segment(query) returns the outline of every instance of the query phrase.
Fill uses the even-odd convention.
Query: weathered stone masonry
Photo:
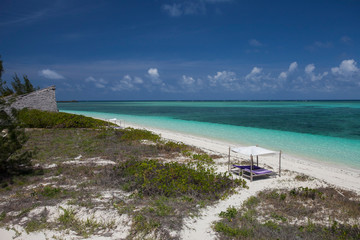
[[[9,103],[11,103],[10,108],[21,109],[25,108],[42,110],[45,111],[58,112],[57,104],[56,102],[55,91],[56,87],[54,86],[50,86],[50,87],[35,91],[28,94],[21,95],[16,97],[15,100],[11,97],[4,99]]]

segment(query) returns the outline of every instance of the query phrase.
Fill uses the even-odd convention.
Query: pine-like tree
[[[31,158],[33,154],[33,151],[22,150],[22,146],[26,143],[27,139],[24,130],[20,125],[17,119],[17,111],[13,108],[10,116],[4,109],[9,106],[4,100],[0,98],[0,181],[9,177],[20,174],[26,173],[32,171]],[[1,59],[0,60],[0,92],[1,96],[7,96],[13,92],[6,86],[6,82],[3,82],[1,78],[4,71]],[[25,75],[24,78],[26,77],[25,84],[22,85],[24,90],[30,91],[31,89],[33,92],[33,87],[29,81]],[[21,80],[17,78],[19,81]]]
[[[25,91],[25,87],[22,83],[20,79],[17,75],[16,72],[13,78],[13,81],[11,83],[13,89],[17,95],[21,95],[26,93]]]
[[[33,151],[26,151],[22,150],[22,146],[25,144],[28,139],[25,134],[24,129],[20,127],[17,118],[17,112],[14,108],[12,111],[12,116],[9,116],[4,110],[0,110],[0,181],[7,178],[12,176],[32,172],[32,167],[31,158],[33,155]]]
[[[6,85],[6,81],[3,81],[2,79],[2,75],[4,71],[3,64],[1,59],[1,55],[0,58],[0,97],[3,96],[5,96],[13,94],[13,91]]]
[[[29,93],[34,91],[37,90],[38,90],[38,88],[34,88],[27,76],[28,75],[23,75],[24,83],[24,89],[25,93]]]
[[[39,89],[39,87],[34,88],[27,76],[28,75],[23,75],[24,84],[21,80],[15,72],[15,74],[11,83],[13,90],[8,87],[5,80],[4,82],[2,79],[2,75],[4,71],[2,61],[0,55],[0,97],[4,97],[13,94],[14,92],[18,95],[20,95],[28,93],[35,91]]]

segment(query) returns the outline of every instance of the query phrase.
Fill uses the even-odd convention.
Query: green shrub
[[[139,129],[127,128],[122,132],[121,140],[128,141],[151,140],[149,141],[157,142],[161,139],[159,135],[155,134],[152,132],[143,129]]]
[[[60,194],[62,191],[62,189],[60,188],[53,187],[49,186],[45,186],[41,192],[40,192],[42,196],[50,198],[53,198]]]
[[[218,199],[224,194],[231,190],[233,186],[237,186],[241,185],[245,187],[245,181],[241,180],[232,181],[227,174],[222,174],[214,173],[213,169],[204,167],[203,165],[194,163],[182,164],[175,162],[167,163],[163,163],[156,160],[147,160],[145,161],[133,160],[121,163],[117,168],[117,174],[123,178],[123,182],[128,183],[128,190],[137,190],[146,195],[180,196],[187,194],[201,198],[214,199]]]
[[[195,154],[191,157],[195,160],[205,163],[209,164],[213,164],[215,163],[214,161],[208,154],[204,153],[205,154]]]
[[[42,111],[34,109],[22,109],[19,113],[18,117],[20,122],[23,127],[32,128],[95,128],[102,127],[110,125],[115,125],[105,121],[79,115],[60,112],[52,112]]]
[[[253,233],[251,229],[242,228],[232,227],[222,222],[217,222],[214,226],[214,230],[217,232],[224,234],[226,236],[230,237],[245,238],[250,237],[254,234]]]
[[[46,220],[45,219],[41,219],[41,221],[37,220],[32,220],[27,223],[25,227],[25,230],[28,234],[32,232],[36,232],[41,230],[47,228]]]
[[[50,186],[46,186],[42,187],[34,188],[31,193],[31,196],[37,199],[40,197],[50,198],[54,198],[59,196],[60,195],[65,192],[67,192],[62,189],[63,188],[59,188]]]
[[[157,146],[157,148],[160,150],[164,149],[166,151],[174,151],[176,152],[187,151],[188,147],[188,146],[183,143],[173,142],[174,141],[169,141],[164,144],[160,143]]]
[[[317,197],[321,199],[325,198],[324,197],[322,192],[316,189],[314,189],[306,187],[300,187],[296,189],[296,188],[293,189],[289,192],[290,196],[295,197],[300,196],[298,197],[306,198],[304,199],[310,198],[313,200]]]
[[[161,225],[159,222],[153,219],[149,219],[145,216],[140,213],[139,213],[135,215],[133,219],[133,231],[135,231],[137,233],[141,233],[141,232],[146,235],[147,234],[148,234],[160,227]]]
[[[66,228],[65,229],[72,226],[76,221],[75,212],[72,208],[67,209],[60,207],[61,210],[63,210],[63,214],[59,216],[58,220],[62,226]]]
[[[4,220],[6,216],[6,212],[3,211],[0,215],[0,222]]]
[[[287,220],[286,218],[281,215],[277,214],[276,212],[272,212],[270,215],[273,219],[278,220],[284,222],[288,221]]]
[[[232,221],[232,220],[237,214],[238,213],[236,208],[234,207],[228,207],[225,213],[223,210],[219,215],[221,217],[226,218],[229,220],[227,221]]]
[[[264,225],[265,226],[274,230],[278,230],[279,229],[279,225],[276,223],[270,220],[269,220],[265,222]]]
[[[244,206],[245,206],[249,208],[253,208],[259,204],[260,202],[259,198],[256,197],[256,196],[252,196],[250,197],[244,202]]]

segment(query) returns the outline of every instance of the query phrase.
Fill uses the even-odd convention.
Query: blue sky
[[[0,0],[0,54],[4,63],[5,72],[3,79],[10,82],[14,73],[27,75],[34,84],[42,87],[57,85],[57,100],[192,100],[315,99],[360,99],[360,0],[273,1],[201,0],[167,0],[69,1],[65,0],[37,1]]]

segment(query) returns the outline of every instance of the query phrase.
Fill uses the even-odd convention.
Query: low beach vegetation
[[[296,238],[303,239],[360,239],[360,229],[358,225],[354,224],[360,216],[359,199],[354,193],[342,190],[342,192],[334,188],[325,188],[313,189],[306,187],[300,187],[289,190],[282,189],[274,190],[267,190],[260,192],[257,196],[253,196],[243,203],[242,207],[238,209],[230,207],[225,211],[220,213],[221,220],[214,223],[213,228],[217,232],[220,239],[292,239]]]
[[[105,234],[115,228],[115,219],[110,218],[106,222],[95,218],[93,214],[83,217],[83,211],[93,213],[99,209],[117,212],[118,216],[127,216],[131,222],[129,237],[134,239],[145,238],[176,239],[182,227],[184,218],[197,215],[199,210],[247,186],[243,180],[232,180],[228,174],[215,173],[212,157],[200,150],[182,143],[162,140],[160,136],[149,131],[129,128],[125,129],[114,129],[107,122],[70,114],[44,112],[25,109],[20,112],[19,121],[25,130],[28,140],[22,145],[22,151],[36,151],[31,160],[31,164],[42,170],[42,174],[32,174],[15,177],[9,182],[3,182],[0,192],[2,199],[12,198],[0,205],[1,225],[21,225],[27,233],[50,229],[63,232],[72,232],[81,237]],[[120,192],[120,195],[113,195],[109,198],[104,192]],[[58,216],[49,222],[49,217],[54,215],[55,206]]]
[[[34,109],[22,109],[19,113],[18,117],[20,122],[23,127],[30,128],[96,128],[110,126],[108,125],[114,126],[114,124],[101,120],[95,119],[88,117],[80,115],[66,113],[60,112],[52,112],[42,111]]]
[[[193,197],[205,198],[211,200],[219,200],[225,192],[232,190],[231,186],[246,186],[245,181],[237,179],[232,181],[227,174],[214,173],[214,169],[205,166],[200,162],[195,163],[191,162],[184,164],[175,162],[163,163],[157,160],[152,159],[139,161],[129,160],[119,164],[116,170],[117,174],[121,177],[121,181],[125,183],[130,191],[137,190],[140,194],[148,196],[159,195],[168,197],[183,196],[187,195]]]
[[[119,132],[121,135],[121,140],[126,141],[134,141],[147,140],[152,141],[156,143],[156,142],[160,141],[160,136],[149,131],[142,129],[127,128],[125,131],[119,131]]]

